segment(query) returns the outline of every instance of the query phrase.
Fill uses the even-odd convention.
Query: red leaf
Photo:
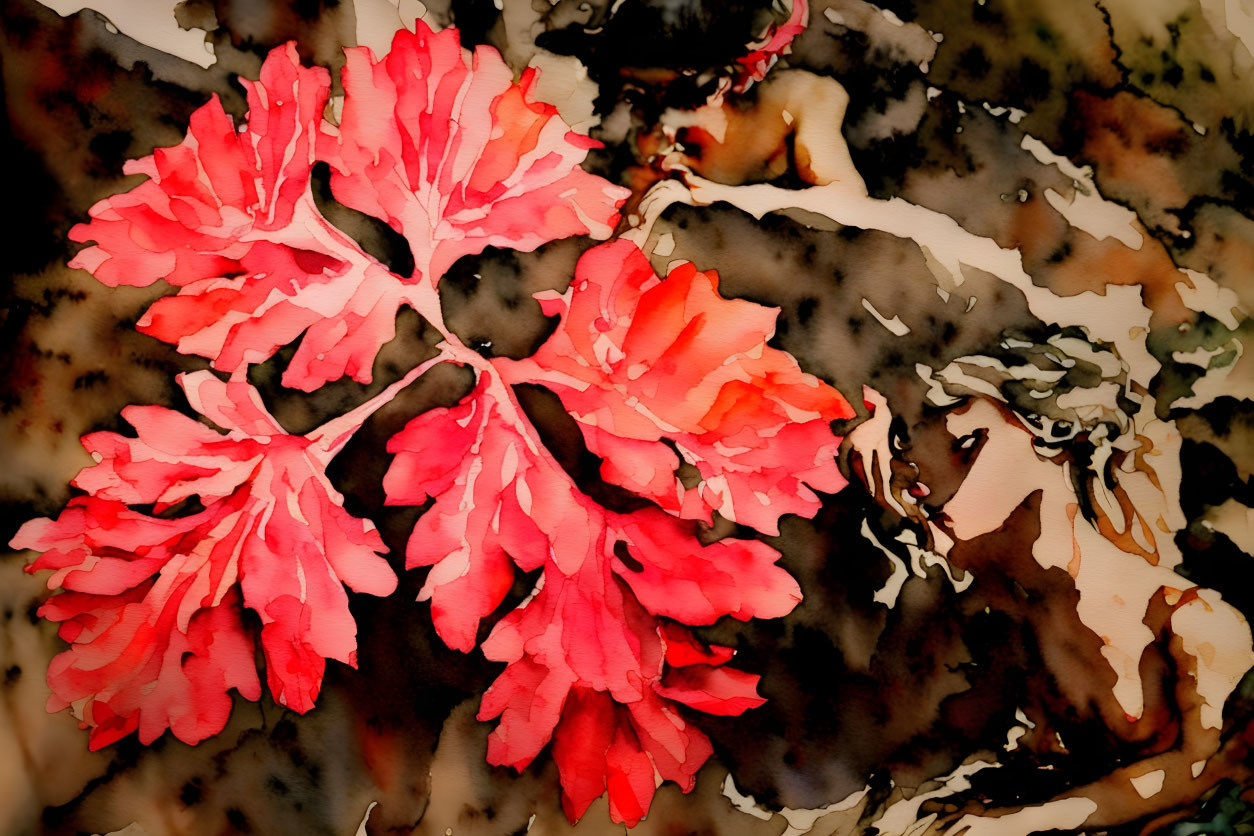
[[[11,545],[47,552],[27,570],[56,569],[48,585],[69,590],[48,600],[39,610],[42,616],[61,624],[60,636],[72,646],[49,664],[50,712],[81,703],[81,724],[91,728],[91,747],[96,750],[136,730],[145,745],[170,728],[179,739],[193,744],[222,730],[231,709],[230,688],[249,699],[260,698],[252,639],[244,632],[239,618],[238,591],[219,563],[191,546],[218,526],[230,507],[175,520],[154,519],[128,510],[120,503],[88,497],[75,498],[55,522],[42,518],[23,525]]]
[[[642,741],[637,735],[630,721],[622,716],[625,712],[619,710],[612,740],[604,757],[604,772],[612,820],[634,826],[648,811],[656,788],[653,762]]]
[[[615,704],[602,693],[586,688],[572,688],[566,698],[561,722],[553,734],[553,758],[558,767],[563,789],[562,798],[563,809],[571,823],[580,819],[592,802],[606,793],[606,758],[618,724]],[[650,773],[650,789],[652,789],[652,777]]]
[[[529,100],[535,76],[529,72],[518,85],[496,51],[482,48],[468,65],[454,29],[434,35],[420,23],[420,34],[398,33],[392,52],[379,63],[365,50],[349,50],[343,125],[339,129],[322,119],[330,87],[326,70],[301,68],[293,43],[271,51],[258,83],[248,82],[248,121],[237,131],[216,97],[193,114],[185,142],[126,165],[127,173],[148,175],[149,181],[92,207],[92,222],[70,230],[73,241],[95,241],[71,262],[107,284],[149,285],[160,278],[180,288],[178,295],[158,300],[139,321],[138,329],[230,372],[267,360],[282,346],[306,335],[283,373],[284,385],[311,391],[344,375],[368,384],[379,349],[395,335],[395,315],[406,304],[433,322],[443,323],[433,283],[456,259],[490,245],[529,250],[554,239],[579,234],[608,235],[627,192],[578,168],[593,141],[570,132],[552,107]],[[318,213],[310,188],[310,172],[319,152],[335,165],[332,188],[341,201],[385,219],[407,237],[419,268],[416,277],[398,277],[370,257]]]
[[[642,567],[634,572],[617,559],[614,567],[649,612],[695,625],[709,624],[728,614],[740,620],[783,617],[802,599],[797,582],[775,562],[779,554],[763,542],[728,539],[702,547],[696,539],[693,526],[657,510],[644,509],[622,519],[621,533],[631,555]]]
[[[659,621],[660,614],[687,623],[709,623],[724,615],[768,617],[787,613],[801,597],[794,581],[774,563],[777,553],[761,542],[724,541],[702,548],[695,539],[695,525],[653,508],[622,515],[605,509],[580,492],[542,446],[511,392],[487,367],[474,391],[455,407],[428,412],[413,421],[388,444],[397,455],[384,481],[390,503],[433,503],[416,525],[408,548],[410,566],[432,565],[421,596],[430,598],[437,631],[449,646],[465,651],[473,648],[480,621],[499,605],[514,579],[514,567],[542,570],[535,591],[495,626],[482,648],[487,658],[508,663],[504,672],[484,695],[479,718],[501,720],[489,738],[488,761],[524,769],[552,738],[562,780],[564,809],[574,822],[601,793],[609,792],[612,819],[634,824],[648,811],[656,774],[691,790],[696,771],[710,753],[709,741],[663,698],[665,664],[719,663],[731,657],[727,648],[701,649],[676,623]],[[742,689],[702,702],[679,683],[672,687],[689,702],[725,713],[749,707]],[[615,552],[626,547],[633,566]]]
[[[397,454],[383,481],[389,504],[421,504],[430,496],[439,496],[435,505],[418,520],[408,545],[406,567],[433,566],[418,599],[432,601],[432,617],[438,634],[449,647],[467,652],[475,646],[479,621],[498,606],[513,583],[514,573],[507,552],[528,571],[541,564],[546,555],[534,552],[529,545],[544,541],[533,514],[543,520],[549,501],[533,502],[533,497],[561,496],[560,478],[554,495],[555,473],[535,466],[536,450],[503,420],[497,398],[485,389],[486,376],[474,393],[455,408],[433,410],[413,420],[387,444],[389,451]]]
[[[362,383],[371,382],[374,360],[381,346],[394,337],[396,312],[407,298],[401,280],[361,253],[354,253],[338,233],[328,233],[325,249],[335,251],[346,260],[308,250],[258,241],[238,262],[240,275],[202,280],[185,286],[179,295],[158,299],[140,320],[139,330],[177,346],[180,352],[213,358],[215,368],[231,371],[264,361],[303,333],[307,334],[284,370],[283,385],[310,391],[345,374]],[[309,217],[309,224],[326,223]]]
[[[180,288],[179,295],[158,300],[139,321],[139,330],[177,346],[180,352],[211,358],[216,368],[232,372],[271,357],[277,349],[309,331],[283,375],[284,384],[309,391],[346,374],[363,383],[372,380],[372,365],[379,348],[393,336],[396,311],[406,300],[403,283],[319,215],[308,184],[330,84],[326,70],[301,68],[292,42],[269,53],[258,83],[247,82],[249,110],[247,123],[237,132],[216,97],[193,114],[186,141],[127,164],[125,171],[151,177],[132,191],[105,199],[91,209],[92,222],[71,229],[72,240],[97,242],[71,261],[107,284],[149,285],[160,278]]]
[[[812,489],[832,493],[845,485],[834,460],[840,440],[830,432],[829,422],[854,416],[852,408],[836,390],[802,371],[790,354],[767,346],[778,310],[717,295],[717,276],[682,264],[662,282],[635,244],[620,240],[593,248],[580,259],[572,285],[565,295],[541,294],[547,315],[562,314],[562,324],[534,357],[505,367],[511,381],[534,381],[553,389],[579,424],[590,450],[603,458],[602,476],[686,518],[710,519],[712,512],[770,534],[778,534],[777,519],[786,512],[812,517],[820,503]],[[686,490],[675,472],[681,463],[668,441],[700,472],[701,483]]]
[[[388,54],[378,61],[367,48],[349,49],[343,75],[345,101],[338,145],[324,152],[338,169],[332,178],[332,192],[344,204],[384,220],[409,240],[419,273],[433,283],[459,258],[495,246],[527,251],[553,240],[579,234],[607,237],[629,192],[578,168],[594,141],[571,132],[552,106],[532,100],[535,70],[527,70],[518,84],[497,51],[481,46],[472,55],[462,49],[456,28],[434,33],[419,20],[416,32],[398,31]]]
[[[707,736],[687,723],[657,695],[645,694],[640,700],[626,705],[618,704],[602,692],[578,687],[571,689],[562,718],[553,737],[553,755],[563,787],[562,800],[568,819],[573,823],[581,817],[593,801],[608,791],[611,819],[634,827],[648,812],[656,786],[656,776],[677,782],[686,793],[695,786],[695,773],[712,752]]]
[[[766,702],[757,692],[759,676],[737,670],[706,665],[695,665],[670,671],[656,690],[663,697],[707,713],[727,715],[738,715],[749,709],[758,707]]]
[[[179,738],[193,743],[222,729],[229,711],[228,687],[253,700],[258,697],[251,638],[240,627],[238,604],[254,610],[262,621],[261,641],[270,689],[278,702],[303,713],[314,705],[327,657],[355,665],[356,631],[343,585],[378,596],[392,592],[396,577],[377,553],[386,550],[373,524],[350,516],[322,471],[349,434],[333,423],[306,436],[289,436],[266,411],[255,391],[244,381],[224,383],[206,371],[180,378],[191,405],[226,431],[224,436],[176,412],[159,407],[128,407],[123,414],[137,431],[137,438],[95,432],[83,442],[99,463],[81,472],[74,483],[91,495],[74,499],[57,520],[33,520],[21,528],[11,545],[45,552],[27,570],[53,569],[48,586],[68,590],[45,604],[44,615],[62,623],[61,636],[73,645],[49,669],[54,709],[88,698],[85,723],[94,726],[93,745],[102,745],[136,729],[145,743],[170,727]],[[174,505],[195,495],[205,510],[173,519],[155,518],[126,508],[127,504]]]
[[[728,661],[734,656],[735,652],[732,648],[714,645],[705,646],[696,641],[687,630],[671,622],[661,622],[661,633],[665,642],[665,661],[673,667],[699,664],[720,665]]]
[[[415,527],[408,549],[408,566],[432,565],[421,597],[430,599],[437,629],[448,645],[466,651],[474,646],[481,621],[503,601],[514,575],[512,566],[542,570],[534,592],[493,627],[482,651],[508,667],[484,696],[479,718],[501,720],[489,739],[488,761],[524,769],[552,738],[562,780],[564,809],[574,822],[603,791],[610,795],[611,818],[634,825],[647,811],[657,776],[691,790],[696,771],[711,752],[707,738],[685,721],[673,703],[713,713],[736,714],[761,704],[754,675],[717,668],[732,656],[730,648],[702,648],[679,624],[707,624],[727,615],[742,619],[783,616],[801,599],[797,583],[776,565],[777,552],[761,542],[725,540],[703,547],[696,541],[696,523],[674,515],[708,517],[715,507],[727,516],[772,532],[783,512],[814,513],[819,501],[809,488],[836,491],[844,484],[835,466],[836,439],[828,422],[854,413],[837,391],[801,371],[791,356],[767,346],[777,311],[717,296],[716,278],[686,266],[659,281],[635,245],[618,241],[585,253],[569,293],[543,299],[547,313],[563,314],[561,326],[536,356],[526,361],[475,362],[480,383],[460,404],[415,418],[388,446],[397,456],[384,481],[390,503],[433,503]],[[500,373],[512,381],[539,382],[553,389],[580,424],[590,448],[605,459],[603,476],[663,504],[622,515],[603,508],[579,490],[542,445]],[[667,442],[675,444],[704,477],[696,491],[685,491],[675,472],[679,463]]]

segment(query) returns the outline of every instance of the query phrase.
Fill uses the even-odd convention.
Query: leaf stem
[[[352,410],[332,419],[306,436],[318,451],[319,457],[325,464],[341,451],[355,433],[374,412],[394,399],[399,392],[436,365],[453,359],[452,355],[442,346],[438,354],[412,369],[402,377],[368,400]]]

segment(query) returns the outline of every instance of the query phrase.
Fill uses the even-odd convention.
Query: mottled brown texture
[[[772,183],[797,190],[825,181],[823,137],[839,138],[873,198],[902,198],[951,217],[968,231],[1019,251],[1034,284],[1062,297],[1137,285],[1149,316],[1148,350],[1163,366],[1143,392],[1184,436],[1180,573],[1254,617],[1254,559],[1203,520],[1227,499],[1254,508],[1254,415],[1248,357],[1224,384],[1227,394],[1199,407],[1178,407],[1204,369],[1173,352],[1230,352],[1250,335],[1244,313],[1236,330],[1186,304],[1178,266],[1203,272],[1254,311],[1254,59],[1216,20],[1218,3],[1183,2],[886,2],[901,27],[861,0],[815,2],[808,28],[767,81],[722,105],[730,122],[721,139],[702,126],[679,129],[679,162],[719,184]],[[1152,600],[1144,619],[1155,639],[1140,660],[1145,716],[1130,723],[1110,692],[1116,678],[1078,614],[1074,579],[1033,560],[1040,497],[1029,498],[997,530],[955,545],[947,560],[975,581],[961,593],[938,566],[907,577],[892,608],[873,599],[895,570],[885,548],[910,565],[898,535],[924,526],[867,489],[872,463],[843,460],[851,483],[812,520],[786,519],[775,543],[807,598],[788,618],[748,625],[719,622],[702,637],[738,648],[738,666],[760,673],[768,704],[739,718],[700,718],[716,749],[689,796],[666,784],[636,834],[781,834],[788,827],[780,808],[820,808],[869,788],[850,808],[818,816],[812,834],[870,833],[887,809],[979,757],[1001,763],[970,777],[972,787],[925,803],[936,833],[968,813],[992,815],[1081,793],[1098,803],[1089,832],[1166,833],[1177,819],[1205,822],[1232,785],[1250,800],[1254,689],[1247,678],[1228,702],[1222,730],[1186,736],[1200,709],[1165,595]],[[69,713],[45,714],[44,670],[63,645],[34,611],[46,590],[21,570],[29,554],[0,559],[0,833],[109,833],[137,822],[143,833],[354,833],[372,801],[368,833],[612,833],[604,798],[573,828],[559,811],[557,773],[546,753],[522,776],[483,762],[489,725],[473,720],[480,695],[500,666],[444,648],[417,598],[424,572],[402,572],[400,590],[387,600],[352,597],[361,648],[358,671],[330,665],[319,707],[305,716],[239,699],[225,732],[194,748],[166,737],[147,748],[130,739],[93,754]],[[294,37],[303,59],[337,70],[360,22],[351,0],[281,3],[187,0],[179,19],[208,31],[218,61],[207,71],[113,32],[90,10],[64,18],[31,0],[2,0],[0,39],[11,216],[2,326],[6,370],[0,404],[6,543],[21,522],[64,505],[71,476],[90,462],[77,440],[92,429],[118,429],[123,405],[150,402],[187,410],[172,375],[206,365],[133,330],[137,316],[164,289],[107,288],[68,266],[68,231],[96,200],[132,186],[121,162],[181,140],[190,112],[215,92],[237,118],[245,107],[236,76],[255,77],[265,50]],[[928,255],[914,241],[797,211],[754,216],[720,203],[668,208],[652,230],[674,246],[651,257],[658,272],[677,258],[720,272],[722,292],[780,308],[775,344],[860,406],[863,385],[881,392],[895,420],[891,469],[898,494],[920,481],[929,487],[922,509],[940,515],[970,467],[915,370],[995,351],[1003,338],[1040,342],[1064,329],[1037,320],[1022,292],[975,268],[944,299]],[[468,42],[497,46],[517,72],[545,45],[583,59],[595,81],[602,142],[586,167],[633,189],[632,212],[650,184],[679,177],[654,158],[668,143],[666,110],[694,103],[671,61],[622,73],[633,46],[552,33],[607,16],[609,4],[429,3],[431,19],[460,25]],[[492,250],[454,264],[441,289],[449,328],[478,351],[517,358],[531,354],[553,328],[530,294],[565,287],[587,240],[566,239],[527,254]],[[418,509],[383,507],[384,444],[415,413],[456,402],[472,385],[469,373],[445,365],[374,415],[330,471],[351,512],[377,522],[398,572]],[[436,337],[415,313],[403,312],[368,387],[341,380],[307,396],[277,382],[291,346],[249,375],[286,429],[301,433],[379,391],[429,354]],[[1069,200],[1078,192],[1071,177],[1021,148],[1025,134],[1091,171],[1100,196],[1134,211],[1140,250],[1074,228],[1044,197],[1048,188]],[[524,403],[569,471],[598,491],[597,462],[544,391]],[[326,216],[384,261],[405,257],[388,233],[322,194]],[[1170,771],[1164,792],[1143,800],[1126,779],[1152,766]],[[720,788],[728,769],[766,819],[737,812]],[[1005,751],[1017,709],[1035,724]],[[1189,772],[1195,753],[1219,748],[1196,781]],[[910,329],[900,337],[879,323],[863,302]],[[496,618],[531,591],[522,577]],[[985,104],[1023,109],[1021,121],[990,113]],[[627,40],[673,35],[622,27]],[[717,34],[715,7],[692,3]]]

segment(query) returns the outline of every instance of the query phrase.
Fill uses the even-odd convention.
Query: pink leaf
[[[547,314],[562,314],[562,324],[535,356],[505,368],[511,380],[539,382],[553,390],[579,424],[590,450],[604,459],[602,478],[649,498],[671,512],[690,519],[710,519],[712,512],[770,534],[778,534],[778,518],[787,512],[812,517],[820,505],[814,491],[835,492],[845,485],[834,461],[840,439],[830,432],[830,421],[854,416],[852,408],[836,390],[802,371],[790,354],[766,345],[773,333],[777,310],[717,295],[717,276],[684,264],[660,281],[636,245],[620,240],[591,249],[580,259],[571,288],[561,297],[548,294],[542,299]],[[666,442],[673,444],[702,477],[696,488],[686,489],[676,474],[680,459]]]
[[[92,220],[71,230],[73,241],[94,242],[71,261],[107,284],[149,285],[161,278],[180,289],[177,295],[158,300],[139,321],[139,330],[213,362],[214,367],[231,373],[272,357],[279,348],[305,335],[282,377],[284,385],[310,391],[345,375],[369,384],[378,351],[395,335],[395,313],[406,304],[442,328],[435,281],[457,258],[493,246],[529,250],[557,238],[580,234],[608,235],[628,192],[578,168],[593,141],[570,132],[552,107],[531,100],[534,72],[517,84],[497,52],[484,48],[468,63],[453,29],[434,35],[419,22],[420,33],[398,32],[392,52],[379,63],[365,50],[349,50],[343,124],[337,128],[323,119],[330,86],[326,70],[301,68],[293,43],[270,52],[257,83],[247,82],[249,113],[238,131],[215,98],[194,113],[185,142],[128,164],[125,170],[151,179],[92,207]],[[408,238],[418,266],[416,276],[397,277],[321,216],[309,188],[312,165],[321,157],[334,164],[333,191],[347,204],[385,219]]]
[[[761,677],[738,670],[706,665],[696,665],[670,671],[656,690],[664,698],[676,701],[703,712],[727,715],[738,715],[749,709],[758,707],[765,703],[765,699],[758,695],[756,686]]]
[[[510,766],[520,771],[530,764],[548,741],[559,721],[573,682],[565,665],[552,670],[530,658],[520,658],[504,671],[484,694],[477,717],[482,720],[500,717],[500,722],[489,738],[487,758],[490,763]],[[589,747],[595,749],[595,741],[581,736],[574,741],[586,740]],[[581,717],[573,721],[577,725],[590,719]]]
[[[687,630],[671,622],[662,622],[661,631],[665,644],[665,661],[673,667],[678,667],[697,664],[720,665],[728,661],[734,656],[735,652],[732,648],[714,645],[705,646],[695,640]]]
[[[617,710],[613,702],[602,693],[586,688],[573,688],[567,694],[560,724],[553,733],[552,753],[562,780],[562,801],[564,810],[571,823],[580,819],[592,802],[606,793],[606,759],[617,725]]]
[[[701,648],[676,622],[707,624],[724,615],[770,617],[788,613],[801,597],[794,581],[774,563],[778,553],[762,543],[727,540],[702,548],[695,539],[696,524],[647,508],[628,514],[611,513],[580,492],[538,441],[512,394],[488,367],[473,392],[452,408],[434,410],[415,419],[388,444],[397,455],[384,481],[391,504],[434,503],[419,520],[410,539],[408,566],[432,566],[421,596],[430,598],[437,631],[452,648],[471,650],[481,621],[501,603],[514,577],[514,567],[542,570],[536,589],[495,625],[482,648],[486,656],[508,666],[484,696],[478,718],[500,720],[489,739],[488,760],[523,770],[552,738],[562,780],[564,809],[573,822],[604,792],[609,792],[612,819],[634,825],[649,809],[656,774],[690,791],[696,771],[710,754],[710,742],[672,706],[666,687],[695,707],[736,714],[761,700],[734,687],[749,676],[711,679],[715,696],[700,700],[681,679],[672,686],[664,679],[668,667],[699,664],[703,669],[731,658],[728,648]]]
[[[91,209],[92,221],[71,230],[73,240],[97,242],[80,253],[71,266],[84,266],[105,284],[147,285],[160,278],[179,286],[227,272],[252,246],[240,239],[253,231],[278,232],[290,226],[306,193],[315,138],[329,91],[329,74],[322,68],[301,68],[293,42],[272,51],[262,67],[260,83],[246,82],[250,114],[247,126],[238,133],[216,97],[192,114],[187,140],[175,147],[157,149],[152,156],[128,162],[125,171],[152,178],[129,192],[103,200]]]
[[[128,407],[124,414],[138,432],[135,438],[100,432],[85,437],[83,445],[99,459],[74,480],[90,496],[75,498],[56,520],[36,519],[21,528],[11,545],[44,552],[27,570],[52,569],[49,587],[67,590],[44,605],[44,615],[62,623],[61,636],[72,645],[49,669],[53,709],[88,699],[84,722],[93,727],[93,746],[104,745],[136,729],[146,744],[168,727],[185,742],[196,742],[222,729],[231,705],[225,690],[233,687],[250,700],[260,697],[253,662],[253,642],[240,625],[240,605],[258,613],[269,688],[277,701],[301,713],[314,706],[327,657],[355,665],[356,631],[343,586],[379,596],[392,592],[396,578],[379,553],[386,550],[372,523],[349,516],[323,471],[333,451],[322,442],[322,429],[307,436],[289,436],[265,409],[253,387],[242,381],[224,382],[204,371],[180,378],[191,405],[226,431],[226,436],[176,412],[159,407]],[[128,509],[127,504],[170,506],[197,496],[205,510],[167,520]]]
[[[224,502],[221,509],[174,520],[154,519],[128,510],[121,503],[78,496],[56,521],[38,519],[23,525],[11,545],[46,552],[27,570],[56,569],[50,585],[68,590],[46,601],[39,614],[60,624],[60,636],[72,646],[54,659],[48,670],[50,712],[81,703],[82,725],[91,728],[91,747],[95,750],[137,730],[142,743],[150,743],[168,728],[182,741],[193,744],[222,730],[232,706],[227,691],[233,687],[248,699],[260,698],[252,640],[240,624],[239,595],[221,560],[194,547],[230,517],[232,502]]]
[[[249,109],[247,122],[238,132],[215,98],[194,113],[184,143],[127,164],[126,172],[146,174],[150,179],[129,192],[108,198],[91,208],[92,222],[71,229],[72,240],[96,242],[71,261],[107,284],[149,285],[160,278],[180,288],[178,295],[158,300],[139,321],[138,330],[177,346],[180,352],[211,358],[216,368],[231,372],[269,358],[281,347],[308,332],[284,374],[283,384],[309,391],[346,374],[363,383],[372,380],[372,365],[379,348],[393,337],[395,313],[406,300],[402,279],[388,272],[321,216],[315,206],[309,184],[317,137],[326,128],[322,116],[330,88],[327,71],[300,67],[294,43],[274,49],[263,64],[259,83],[247,82]]]
[[[673,618],[692,625],[710,624],[727,614],[741,620],[781,617],[791,611],[802,596],[796,581],[775,562],[779,554],[763,542],[727,539],[703,547],[695,540],[695,526],[656,510],[644,509],[622,519],[622,532],[628,551],[642,568],[635,572],[618,559],[614,568],[629,585],[638,599],[651,614]]]
[[[366,48],[348,49],[343,78],[346,95],[338,143],[329,143],[325,154],[338,169],[332,178],[332,192],[344,204],[384,220],[409,240],[419,273],[433,283],[459,258],[493,246],[529,251],[552,240],[580,234],[608,237],[628,192],[578,168],[594,141],[571,132],[553,107],[533,100],[535,70],[528,70],[518,84],[497,51],[481,46],[472,55],[462,48],[455,28],[434,33],[420,20],[415,32],[398,31],[388,54],[380,61]]]
[[[433,410],[416,418],[389,442],[388,450],[397,454],[383,481],[389,504],[421,504],[430,496],[440,497],[416,525],[407,548],[406,567],[433,566],[418,600],[431,600],[435,629],[449,647],[467,652],[475,646],[479,621],[499,605],[513,583],[513,568],[506,552],[529,571],[542,563],[545,555],[530,552],[527,545],[543,541],[531,514],[543,516],[548,499],[533,501],[533,497],[549,497],[555,474],[536,468],[533,448],[501,418],[498,400],[482,386],[455,408]]]

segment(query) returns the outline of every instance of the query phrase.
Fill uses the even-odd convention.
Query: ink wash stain
[[[4,324],[10,360],[1,412],[13,557],[5,563],[2,744],[16,766],[0,783],[4,832],[580,832],[821,833],[1237,833],[1250,819],[1252,465],[1249,357],[1254,187],[1249,171],[1253,29],[1238,5],[787,2],[318,2],[255,8],[196,0],[167,7],[8,2],[3,36],[15,218]]]

